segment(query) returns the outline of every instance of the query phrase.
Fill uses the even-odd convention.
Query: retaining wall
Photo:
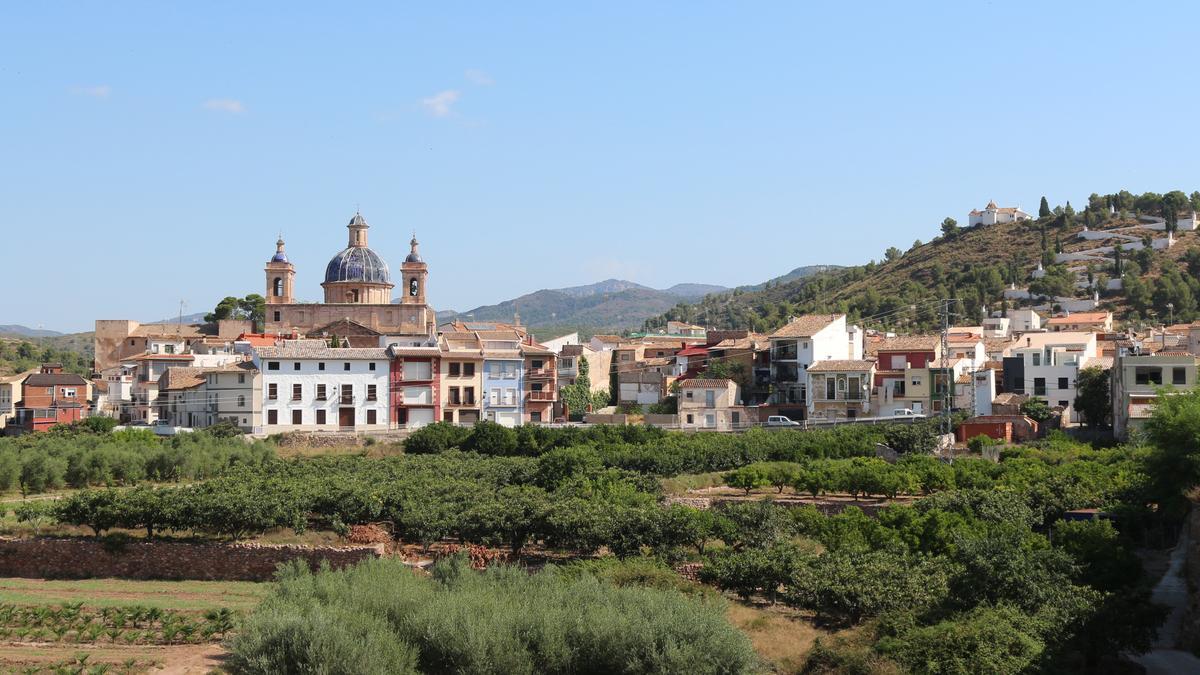
[[[0,577],[51,578],[89,578],[112,577],[137,579],[270,581],[278,564],[298,558],[306,561],[315,569],[325,560],[334,568],[342,568],[367,559],[383,557],[386,547],[382,544],[341,547],[315,547],[288,545],[267,545],[247,543],[194,543],[159,541],[113,541],[65,538],[36,538],[32,539],[0,539]]]

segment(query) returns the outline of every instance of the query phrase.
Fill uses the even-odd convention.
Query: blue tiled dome
[[[340,282],[391,283],[389,270],[385,261],[368,247],[348,247],[340,252],[331,259],[327,266],[325,276],[325,282]]]

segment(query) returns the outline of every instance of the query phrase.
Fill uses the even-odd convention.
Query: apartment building
[[[525,409],[524,404],[525,374],[524,357],[521,351],[522,336],[513,331],[477,331],[482,347],[483,362],[482,383],[483,419],[511,427],[520,425],[524,421]]]
[[[807,369],[809,398],[808,403],[808,417],[812,419],[853,419],[870,415],[872,383],[875,370],[875,360],[825,360],[814,363]]]
[[[21,383],[22,389],[20,403],[16,405],[13,426],[24,432],[43,432],[58,424],[64,424],[78,421],[89,415],[89,381],[79,375],[64,373],[61,364],[44,364],[38,372],[27,376]]]
[[[935,368],[941,357],[940,337],[936,336],[891,336],[872,342],[870,351],[876,360],[876,368],[873,374],[873,381],[877,414],[881,416],[891,416],[898,410],[908,409],[918,414],[929,414],[932,386],[931,366]]]
[[[1113,367],[1111,385],[1113,434],[1119,439],[1126,440],[1131,432],[1141,427],[1151,416],[1160,393],[1195,388],[1197,381],[1197,356],[1184,352],[1161,352],[1151,355],[1122,354],[1116,357]]]
[[[860,360],[863,353],[863,334],[857,326],[847,326],[845,314],[823,314],[794,317],[780,329],[769,335],[771,372],[774,389],[770,403],[783,409],[795,405],[796,412],[802,415],[806,412],[808,379],[805,371],[814,363],[823,360]]]
[[[520,351],[524,361],[524,383],[523,387],[524,407],[522,422],[534,423],[551,422],[555,419],[555,411],[558,401],[557,358],[554,352],[543,346],[528,340],[520,345]]]
[[[385,430],[389,428],[389,383],[391,358],[384,348],[334,348],[323,346],[321,340],[285,341],[284,346],[255,348],[252,362],[261,375],[263,410],[263,428],[265,433],[335,430],[354,431]]]
[[[473,425],[482,419],[483,368],[484,362],[482,342],[474,332],[452,332],[443,334],[438,338],[441,355],[439,384],[442,404],[442,421],[455,424]]]
[[[40,371],[37,369],[31,369],[24,372],[8,376],[0,377],[0,435],[11,420],[15,420],[16,410],[22,399],[22,384],[26,378]]]
[[[758,420],[750,418],[750,412],[740,402],[738,385],[730,379],[690,379],[681,382],[678,409],[679,426],[683,429],[719,431],[726,431],[741,428],[754,423]]]
[[[438,345],[420,346],[404,346],[394,344],[386,349],[391,361],[389,389],[390,389],[391,423],[393,427],[415,429],[440,420],[443,401],[441,383],[441,351]]]
[[[1113,316],[1111,311],[1096,311],[1094,312],[1076,312],[1050,318],[1046,323],[1046,327],[1051,331],[1058,332],[1111,332],[1113,327]]]
[[[1081,362],[1097,356],[1097,338],[1095,333],[1087,332],[1026,333],[1010,351],[1011,355],[1003,359],[1003,378],[1005,391],[1030,395],[1042,399],[1051,407],[1058,407],[1068,410],[1071,422],[1079,422],[1079,417],[1073,406],[1076,390],[1075,381]]]

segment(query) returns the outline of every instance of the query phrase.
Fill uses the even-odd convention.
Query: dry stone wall
[[[335,569],[352,565],[363,560],[382,557],[386,546],[380,544],[339,547],[314,547],[290,545],[267,545],[248,543],[194,543],[159,541],[139,541],[115,542],[102,540],[55,538],[0,539],[0,577],[49,578],[89,578],[112,577],[138,579],[253,581],[270,580],[279,564],[295,559],[305,560],[314,570],[325,560]]]

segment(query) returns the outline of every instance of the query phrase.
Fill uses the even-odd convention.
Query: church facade
[[[410,243],[411,249],[400,268],[401,299],[392,303],[394,285],[387,262],[368,246],[368,222],[357,212],[348,225],[348,245],[328,262],[322,284],[324,303],[302,303],[295,300],[295,267],[288,259],[282,238],[277,241],[275,255],[265,264],[266,302],[265,331],[271,333],[345,338],[353,346],[377,346],[380,335],[434,339],[436,328],[436,314],[426,301],[427,266],[420,256],[415,235]]]

